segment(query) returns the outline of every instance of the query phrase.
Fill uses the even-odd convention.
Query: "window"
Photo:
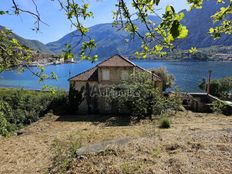
[[[110,71],[108,70],[102,70],[102,80],[110,80]]]
[[[121,80],[128,80],[129,76],[128,71],[124,70],[122,70],[121,73]]]

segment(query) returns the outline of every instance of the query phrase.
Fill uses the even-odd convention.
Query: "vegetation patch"
[[[48,92],[42,91],[33,91],[18,89],[0,89],[0,135],[6,136],[15,131],[31,123],[36,121],[45,114],[49,111],[56,112],[64,112],[67,100],[67,94],[61,91],[54,94]]]
[[[171,85],[171,76],[167,74],[167,72],[163,69],[159,70],[160,72],[160,76],[166,76],[166,82],[162,85],[166,85],[162,89],[160,88],[161,82],[154,82],[151,78],[151,74],[145,73],[137,73],[130,75],[129,79],[122,84],[124,85],[116,85],[110,90],[110,94],[107,99],[112,105],[117,106],[118,113],[122,113],[125,112],[129,114],[133,120],[139,120],[148,118],[152,119],[152,115],[157,116],[165,113],[170,111],[170,110],[174,111],[178,110],[181,103],[181,99],[178,90],[169,96],[165,96],[162,94],[162,90],[165,89]],[[120,92],[117,91],[121,91],[119,95],[113,95]]]
[[[221,101],[213,101],[211,107],[212,111],[215,113],[223,113],[223,110],[226,109],[226,105]]]
[[[73,161],[73,158],[77,157],[76,150],[81,147],[82,144],[81,139],[70,136],[66,141],[62,141],[58,139],[55,139],[52,146],[52,150],[54,154],[53,160],[53,164],[52,165],[49,169],[49,173],[52,174],[62,173],[66,173],[67,169],[68,171],[70,166],[71,166],[71,162]]]
[[[228,77],[226,77],[219,79],[212,80],[210,84],[210,94],[211,94],[218,97],[225,99],[228,99],[230,94],[232,91],[232,77],[230,76]],[[208,84],[204,78],[203,80],[199,86],[199,88],[203,90],[207,89],[208,85]]]
[[[166,116],[162,116],[164,117],[161,117],[159,125],[159,128],[167,129],[170,128],[171,124],[171,123],[168,117]]]

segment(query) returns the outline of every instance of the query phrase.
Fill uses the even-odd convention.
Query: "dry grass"
[[[100,142],[104,140],[123,138],[130,138],[131,140],[128,144],[120,146],[110,146],[106,151],[95,154],[89,154],[82,158],[73,158],[67,169],[69,173],[162,173],[231,173],[232,169],[232,117],[227,117],[222,115],[206,114],[179,112],[176,116],[171,118],[171,129],[159,129],[159,121],[158,119],[153,122],[145,121],[132,126],[105,126],[109,124],[102,122],[96,123],[84,121],[56,121],[58,116],[48,116],[33,124],[25,128],[22,135],[0,140],[0,173],[8,174],[17,173],[46,173],[53,164],[54,154],[53,146],[55,141],[64,142],[64,146],[70,144],[70,137],[74,140],[79,140],[82,146]]]
[[[90,154],[85,157],[87,158],[77,158],[72,162],[72,166],[69,170],[70,173],[129,173],[133,174],[138,173],[207,173],[231,173],[232,169],[232,118],[220,115],[208,114],[194,114],[190,112],[188,115],[180,112],[175,117],[171,118],[172,122],[171,128],[166,130],[162,130],[158,128],[158,121],[155,121],[155,126],[150,123],[146,122],[131,128],[130,131],[134,131],[141,130],[140,134],[136,134],[131,142],[127,145],[118,147],[118,146],[109,147],[108,152],[114,151],[114,153],[107,153]]]

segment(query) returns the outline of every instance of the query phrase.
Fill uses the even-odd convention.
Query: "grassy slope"
[[[76,140],[84,146],[105,140],[129,137],[132,141],[128,144],[120,147],[109,147],[109,151],[103,153],[88,155],[82,159],[76,158],[71,159],[71,164],[67,170],[74,173],[169,173],[188,173],[192,171],[192,173],[230,173],[231,169],[231,165],[232,145],[231,146],[232,131],[231,127],[232,121],[232,117],[227,117],[222,115],[178,112],[176,116],[171,118],[172,122],[171,128],[166,130],[158,128],[158,121],[151,122],[147,121],[131,126],[122,126],[126,122],[118,122],[113,119],[102,122],[76,121],[67,116],[62,119],[53,115],[47,116],[35,123],[25,128],[22,135],[8,138],[0,140],[0,173],[44,173],[48,171],[48,167],[54,166],[54,162],[58,159],[63,164],[62,158],[54,158],[54,153],[58,142],[62,143],[61,148],[64,149]],[[114,123],[112,127],[108,125]]]

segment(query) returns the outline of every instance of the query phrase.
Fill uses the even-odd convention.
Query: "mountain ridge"
[[[12,33],[12,37],[16,39],[20,42],[20,44],[25,46],[33,50],[38,51],[42,53],[49,54],[54,54],[54,52],[49,49],[46,45],[41,42],[37,40],[26,39],[18,35],[13,32]],[[5,27],[0,25],[0,30],[4,28]]]
[[[215,26],[212,21],[211,17],[215,12],[220,10],[221,7],[225,5],[219,5],[215,6],[215,1],[210,0],[208,1],[204,1],[202,10],[198,9],[194,9],[189,12],[185,10],[180,11],[185,14],[185,18],[181,22],[186,25],[189,30],[189,36],[185,39],[176,41],[175,45],[178,49],[182,49],[184,50],[192,48],[190,47],[204,48],[218,45],[219,46],[232,46],[232,35],[222,35],[221,39],[215,40],[208,34],[209,28]],[[98,24],[94,26],[90,27],[89,36],[95,40],[97,45],[97,49],[93,50],[92,54],[98,54],[100,59],[103,58],[108,57],[113,54],[122,54],[128,56],[130,56],[137,51],[140,50],[141,41],[136,36],[134,40],[131,40],[130,35],[124,31],[120,31],[116,32],[116,28],[113,28],[111,23],[105,23],[103,24]],[[57,53],[62,52],[60,51],[66,47],[63,46],[67,43],[72,45],[74,54],[78,55],[81,45],[75,46],[78,41],[78,36],[71,37],[77,33],[77,31],[73,31],[56,41],[48,43],[47,46],[48,48]],[[155,16],[150,16],[154,22],[159,23],[160,19]],[[145,28],[138,23],[140,31],[145,32]],[[230,1],[226,1],[227,4]]]
[[[186,10],[179,11],[185,13],[185,18],[180,22],[184,25],[186,25],[189,31],[189,34],[186,39],[178,40],[174,43],[177,49],[186,50],[192,47],[205,48],[215,46],[232,46],[232,35],[222,35],[221,39],[215,40],[208,34],[209,28],[215,26],[211,20],[211,16],[223,6],[228,4],[226,3],[230,2],[227,0],[224,5],[219,5],[215,6],[215,1],[211,0],[207,1],[204,1],[202,10],[198,9],[194,9],[190,12]],[[92,54],[99,54],[99,59],[103,59],[112,55],[113,54],[121,54],[130,57],[137,51],[141,49],[141,42],[139,38],[135,36],[134,41],[128,33],[117,28],[112,26],[112,23],[102,23],[90,27],[88,35],[96,41],[97,48],[92,51]],[[53,54],[62,53],[62,50],[65,49],[65,44],[71,44],[73,53],[77,56],[81,48],[81,44],[77,45],[80,38],[77,31],[74,31],[65,35],[61,38],[56,41],[44,44],[39,41],[35,40],[26,39],[14,33],[12,34],[21,44],[39,52],[47,54]],[[139,30],[142,34],[146,32],[146,27],[139,22],[135,20],[133,21],[139,26]],[[158,16],[149,16],[149,19],[158,24],[162,21]],[[0,30],[2,27],[0,25]]]

